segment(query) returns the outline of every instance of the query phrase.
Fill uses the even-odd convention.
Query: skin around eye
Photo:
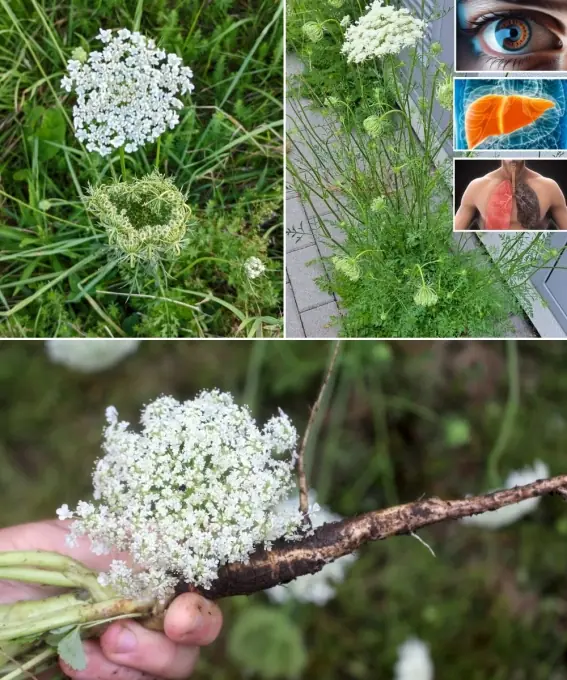
[[[563,40],[567,34],[567,0],[565,0],[565,8],[547,12],[543,11],[539,3],[533,0],[533,6],[525,9],[512,8],[506,0],[460,0],[457,4],[457,71],[514,70],[538,70],[545,71],[564,70],[567,63],[567,39]]]

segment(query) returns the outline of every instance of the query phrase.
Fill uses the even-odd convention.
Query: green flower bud
[[[438,297],[432,287],[422,283],[419,287],[414,297],[414,301],[416,305],[425,307],[434,306],[438,301]]]
[[[87,61],[88,57],[88,53],[81,47],[78,47],[73,50],[71,54],[71,58],[78,61],[83,64]]]
[[[320,41],[323,37],[323,28],[321,24],[314,21],[310,21],[305,23],[302,27],[302,32],[311,42],[315,43]]]
[[[378,137],[384,132],[385,126],[383,120],[380,116],[373,115],[366,118],[363,122],[363,126],[366,132],[372,137]]]
[[[358,281],[361,274],[360,267],[356,259],[342,256],[334,256],[332,259],[333,264],[338,272],[342,273],[345,277],[354,282]]]
[[[380,196],[373,199],[370,206],[371,211],[375,213],[378,213],[382,211],[385,205],[385,201],[384,197]]]

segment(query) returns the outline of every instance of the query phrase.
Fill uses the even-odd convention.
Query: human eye
[[[505,12],[501,13],[491,13],[469,20],[468,25],[463,31],[471,37],[475,51],[478,55],[482,55],[504,67],[510,64],[511,60],[516,60],[515,64],[521,69],[521,61],[526,57],[558,50],[564,47],[561,39],[551,30],[544,25],[545,20],[524,14]]]

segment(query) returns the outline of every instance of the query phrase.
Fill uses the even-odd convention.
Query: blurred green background
[[[436,557],[411,537],[399,537],[364,547],[328,605],[298,604],[272,605],[264,593],[220,602],[227,620],[221,639],[204,652],[196,678],[219,679],[288,677],[290,667],[304,665],[298,677],[355,680],[392,678],[397,646],[410,636],[418,636],[430,645],[437,680],[567,680],[567,505],[559,498],[544,498],[537,511],[508,528],[493,532],[448,522],[419,532],[436,553]],[[567,344],[562,342],[461,342],[349,341],[342,345],[339,368],[317,423],[308,456],[309,479],[320,503],[345,516],[431,495],[450,498],[488,490],[487,468],[491,453],[502,482],[508,472],[542,459],[554,474],[567,473]],[[135,422],[140,406],[164,392],[186,400],[203,387],[230,390],[263,421],[281,407],[303,431],[333,345],[327,342],[257,341],[145,341],[137,352],[112,369],[86,376],[50,362],[40,341],[5,341],[0,344],[0,526],[55,516],[55,508],[89,497],[92,462],[98,457],[105,406],[116,405],[122,418]],[[517,407],[509,391],[517,378],[521,395]]]

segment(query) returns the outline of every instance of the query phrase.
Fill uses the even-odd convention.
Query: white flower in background
[[[464,518],[460,521],[464,524],[489,529],[497,529],[508,526],[525,516],[536,510],[542,497],[535,497],[510,505],[502,507],[496,510]],[[543,462],[537,459],[532,467],[528,466],[520,470],[511,472],[505,482],[505,488],[509,489],[531,483],[540,479],[545,479],[549,477],[549,467]]]
[[[389,54],[397,54],[404,49],[414,46],[423,36],[426,26],[425,22],[416,18],[405,8],[397,9],[392,6],[384,6],[383,0],[375,0],[372,4],[366,7],[368,11],[347,29],[343,46],[341,52],[346,55],[348,62],[360,63],[373,58],[380,58]]]
[[[244,266],[246,274],[252,280],[257,278],[263,274],[266,268],[262,261],[257,257],[252,256],[245,261]]]
[[[394,668],[394,680],[433,680],[434,676],[434,666],[430,654],[428,645],[419,639],[415,638],[411,638],[398,647],[398,659]]]
[[[88,535],[97,553],[107,553],[112,549],[127,551],[133,557],[134,568],[119,560],[113,561],[108,572],[101,576],[101,583],[112,586],[122,595],[128,597],[150,596],[166,599],[181,576],[189,584],[209,588],[222,564],[246,560],[259,544],[269,548],[274,538],[298,538],[303,517],[299,510],[283,514],[277,507],[279,502],[288,497],[295,484],[293,475],[297,433],[287,416],[281,412],[260,429],[247,408],[238,406],[230,394],[214,390],[201,392],[195,399],[181,402],[165,395],[144,406],[140,416],[141,432],[131,430],[128,423],[119,421],[116,408],[107,409],[108,426],[104,432],[104,456],[97,462],[93,476],[94,502],[78,504],[67,540],[73,546],[78,536]],[[59,512],[68,517],[68,512],[63,506]]]
[[[105,370],[119,363],[122,359],[136,351],[141,341],[133,339],[86,339],[50,339],[46,341],[46,350],[49,357],[54,363],[61,364],[80,372],[89,373]]]
[[[341,19],[340,24],[341,27],[346,29],[347,28],[351,25],[351,17],[348,15],[346,15]]]
[[[78,98],[73,110],[74,122],[77,138],[86,144],[88,151],[96,151],[104,156],[122,146],[126,152],[133,152],[146,143],[154,141],[168,129],[173,129],[179,122],[179,110],[184,106],[177,96],[193,92],[192,69],[182,65],[181,57],[157,48],[154,41],[127,29],[121,29],[115,34],[110,30],[101,30],[97,37],[106,45],[102,51],[91,51],[85,63],[73,58],[67,63],[68,75],[62,79],[62,87],[68,92],[75,91]]]
[[[318,573],[301,576],[285,585],[279,585],[267,590],[266,593],[273,602],[280,604],[293,599],[302,603],[310,602],[322,607],[337,594],[334,585],[344,581],[348,567],[357,559],[356,554],[348,554],[325,566]],[[310,492],[310,501],[313,515],[310,511],[310,516],[314,529],[326,523],[339,521],[343,518],[325,508],[320,508],[315,502],[315,495]],[[295,496],[280,504],[280,511],[284,514],[293,513],[297,510],[299,502],[298,497]]]

